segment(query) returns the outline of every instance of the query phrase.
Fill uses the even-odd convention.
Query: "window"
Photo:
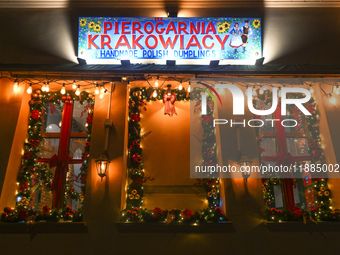
[[[93,113],[93,108],[94,102],[87,92],[82,92],[81,96],[75,96],[72,91],[67,96],[62,96],[58,93],[46,93],[42,94],[40,92],[34,93],[30,102],[30,113],[28,129],[28,136],[24,146],[24,153],[21,166],[17,180],[18,188],[16,210],[18,213],[11,211],[4,216],[3,221],[24,221],[28,219],[28,210],[35,212],[36,220],[47,219],[48,212],[52,212],[51,207],[55,209],[56,216],[54,220],[60,217],[60,212],[56,211],[62,208],[65,220],[65,215],[71,219],[76,210],[81,209],[84,197],[86,178],[86,167],[89,151]],[[46,216],[42,219],[41,215]],[[55,216],[51,215],[50,219]]]
[[[258,129],[258,148],[261,155],[262,164],[269,166],[274,166],[279,165],[295,167],[300,170],[295,173],[273,174],[270,176],[266,175],[263,180],[264,198],[268,207],[280,210],[288,210],[293,212],[299,208],[310,211],[318,207],[318,199],[315,195],[315,187],[318,191],[321,185],[321,189],[327,190],[325,177],[317,174],[306,171],[306,169],[310,164],[324,160],[320,146],[319,128],[314,124],[318,122],[315,117],[316,109],[315,103],[313,102],[308,105],[308,110],[315,112],[311,117],[307,117],[294,105],[287,107],[287,116],[282,116],[280,107],[277,108],[273,115],[265,116],[261,116],[261,119],[278,119],[273,124],[270,122]],[[260,98],[254,101],[257,108],[268,109],[271,104]],[[279,123],[283,120],[290,120],[295,120],[296,126],[284,127]]]

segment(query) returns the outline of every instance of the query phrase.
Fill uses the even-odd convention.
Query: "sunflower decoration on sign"
[[[223,34],[225,32],[225,28],[223,23],[219,22],[217,24],[217,30],[219,34]]]
[[[94,21],[90,21],[88,24],[88,27],[90,30],[94,28],[95,24],[95,22]]]
[[[225,32],[229,32],[230,27],[230,23],[229,23],[225,21],[223,24],[224,28],[225,28]]]
[[[93,29],[94,32],[100,32],[101,30],[101,25],[100,24],[96,24]]]
[[[256,19],[254,20],[253,20],[252,24],[255,29],[259,28],[260,26],[260,20]]]
[[[81,18],[83,19],[80,19],[80,26],[82,27],[86,26],[86,22],[87,23],[85,18]]]

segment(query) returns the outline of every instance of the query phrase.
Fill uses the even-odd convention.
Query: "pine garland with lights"
[[[313,180],[312,186],[315,199],[315,207],[311,210],[307,210],[296,207],[295,211],[278,210],[273,208],[274,198],[273,186],[281,183],[281,180],[277,178],[273,178],[263,179],[262,183],[263,189],[263,194],[266,206],[264,215],[267,220],[279,222],[284,221],[303,221],[306,223],[307,220],[313,221],[336,221],[340,220],[340,209],[332,210],[331,205],[331,192],[328,186],[328,180],[322,174],[310,172]],[[306,128],[305,132],[309,147],[309,154],[312,155],[312,164],[326,164],[326,161],[321,143],[319,124],[319,114],[314,96],[312,96],[309,102],[304,105],[311,114],[310,116],[305,116],[305,120]],[[270,104],[272,101],[272,93],[268,90],[264,91],[261,95],[258,89],[256,95],[253,101],[255,108],[256,101],[259,100],[266,104]],[[259,128],[256,129],[259,155],[260,155],[260,163],[264,164],[261,153],[263,152],[261,145],[261,138],[259,134]],[[294,95],[287,97],[291,98],[298,98],[302,95]]]
[[[141,134],[140,117],[141,111],[146,111],[146,102],[162,100],[166,89],[155,88],[146,88],[143,87],[131,89],[129,98],[128,155],[128,181],[126,207],[122,212],[122,221],[142,222],[184,222],[199,223],[209,221],[223,221],[227,220],[222,210],[219,206],[219,181],[216,179],[201,179],[199,185],[206,186],[207,198],[210,207],[198,212],[193,212],[187,209],[170,211],[161,209],[157,207],[154,210],[142,209],[144,190],[143,184],[147,181],[153,178],[146,176],[143,167],[142,149],[140,144],[143,134]],[[215,136],[212,126],[212,118],[209,122],[202,118],[202,123],[205,140],[202,154],[207,163],[211,160],[216,161]],[[190,101],[190,93],[184,89],[174,89],[177,98],[176,101]],[[213,118],[213,111],[210,111],[208,116]],[[200,95],[196,94],[195,99],[200,99]]]
[[[94,99],[92,94],[82,91],[79,96],[73,91],[67,91],[64,96],[59,92],[43,92],[37,89],[32,95],[29,102],[30,112],[28,127],[28,133],[27,138],[24,144],[24,153],[21,161],[21,165],[17,179],[17,200],[16,207],[13,209],[6,207],[1,216],[1,221],[6,222],[46,221],[58,221],[63,217],[65,220],[82,221],[82,207],[75,212],[68,206],[62,209],[50,209],[46,204],[43,208],[43,211],[34,210],[34,206],[31,203],[31,192],[36,190],[39,186],[50,188],[53,177],[53,174],[47,163],[42,163],[37,161],[40,150],[40,143],[42,142],[43,120],[47,111],[53,112],[57,106],[60,106],[64,99],[78,101],[83,104],[86,99],[88,104],[85,110],[90,110],[86,119],[87,131],[87,138],[84,152],[82,156],[84,160],[80,169],[80,173],[79,177],[81,184],[81,194],[74,190],[71,182],[66,181],[65,188],[65,200],[72,199],[79,200],[82,204],[84,197],[87,172],[87,166],[89,154],[93,112]]]

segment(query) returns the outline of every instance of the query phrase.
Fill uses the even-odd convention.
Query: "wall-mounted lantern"
[[[252,162],[243,152],[241,148],[240,137],[239,127],[237,125],[236,128],[237,144],[237,148],[239,152],[239,156],[238,163],[240,167],[240,170],[244,179],[245,182],[247,182],[247,180],[250,176],[251,174],[251,170]],[[240,122],[240,120],[235,120],[238,122]]]
[[[104,152],[99,156],[97,160],[95,160],[97,170],[97,174],[101,177],[101,180],[105,177],[107,176],[107,171],[109,167],[110,162],[109,157],[107,150],[108,145],[109,131],[113,124],[112,120],[110,119],[111,105],[111,101],[112,93],[115,89],[115,83],[111,81],[111,85],[109,103],[108,118],[104,120],[105,134],[104,148]]]
[[[247,181],[247,180],[250,176],[251,175],[251,171],[252,161],[248,159],[248,158],[244,153],[240,152],[240,158],[238,164],[239,164],[242,175],[242,176],[245,180],[246,183]]]
[[[101,154],[99,158],[95,161],[97,170],[97,173],[101,178],[102,181],[103,177],[106,177],[107,173],[107,170],[109,166],[110,162],[108,158],[108,155],[106,151],[105,152]]]

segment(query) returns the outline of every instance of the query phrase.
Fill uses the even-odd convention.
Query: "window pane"
[[[287,109],[287,113],[290,115],[284,116],[283,115],[283,119],[292,119],[296,120],[297,125],[294,127],[285,127],[285,132],[304,132],[304,116],[300,110],[295,106],[293,107],[288,107]],[[292,125],[295,123],[289,121],[289,122],[287,121],[286,125]]]
[[[261,115],[261,118],[264,122],[264,126],[260,127],[260,131],[265,132],[274,132],[274,127],[272,127],[272,125],[270,121],[266,121],[266,119],[273,119],[273,115],[271,114],[269,115]],[[266,104],[261,100],[257,100],[256,103],[255,108],[259,110],[265,110],[270,109],[272,103]]]
[[[72,209],[75,210],[79,209],[82,206],[81,203],[82,202],[80,198],[82,194],[81,191],[81,186],[82,182],[81,177],[81,164],[69,164],[68,166],[67,181],[69,186],[65,188],[68,192],[68,198],[66,202],[66,205],[71,206]]]
[[[272,114],[270,115],[265,115],[261,116],[262,121],[263,119],[264,124],[261,128],[260,126],[260,131],[265,132],[274,132],[275,130],[274,126],[275,124],[273,126],[271,121],[266,121],[266,119],[273,119],[273,115]]]
[[[308,149],[308,142],[306,138],[286,138],[287,144],[287,148],[288,152],[292,154],[294,156],[309,156]]]
[[[44,128],[43,132],[52,133],[60,133],[60,129],[59,124],[60,123],[62,119],[62,115],[63,103],[60,104],[62,105],[55,105],[50,103],[45,105],[45,111],[44,124]]]
[[[87,101],[84,101],[83,105],[82,103],[81,105],[79,101],[74,101],[73,108],[72,123],[71,128],[71,132],[87,132],[87,128],[85,127],[86,121],[86,119],[88,115],[88,110],[89,106]]]
[[[86,142],[86,138],[72,138],[70,139],[69,152],[69,156],[74,159],[81,159],[82,157],[82,153],[84,153],[85,149]]]
[[[54,154],[58,154],[59,142],[59,138],[43,138],[43,139],[39,146],[39,150],[40,150],[37,154],[38,157],[41,158],[51,158]]]
[[[272,137],[268,138],[262,138],[261,147],[265,150],[262,152],[262,156],[273,156],[277,155],[276,146],[276,138]]]
[[[274,194],[275,208],[278,209],[283,209],[283,201],[282,190],[281,185],[274,185],[273,188]]]

